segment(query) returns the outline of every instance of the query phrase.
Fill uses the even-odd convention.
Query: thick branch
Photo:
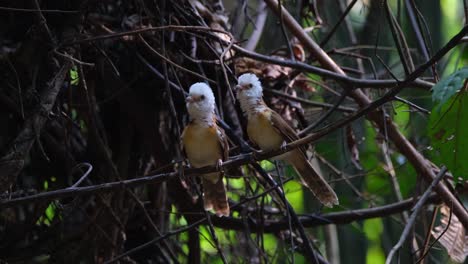
[[[301,216],[299,219],[303,226],[308,228],[313,227],[331,224],[348,224],[357,221],[361,221],[367,219],[384,217],[410,210],[418,199],[411,198],[403,201],[378,207],[365,209],[349,210],[341,212],[337,212],[320,215]],[[251,231],[254,232],[261,229],[265,232],[271,233],[289,229],[289,223],[287,219],[277,220],[266,220],[261,223],[257,223],[249,218],[248,223]],[[215,217],[212,219],[214,225],[223,229],[244,230],[245,228],[245,220],[229,217]],[[435,203],[439,203],[440,199],[436,193],[432,193],[424,204]]]
[[[344,75],[322,68],[310,65],[302,62],[276,58],[247,50],[237,45],[231,46],[241,55],[261,61],[288,67],[315,74],[338,81],[343,82],[351,87],[343,87],[347,89],[355,87],[372,88],[388,88],[396,85],[399,83],[394,80],[382,80],[360,79]],[[415,78],[415,79],[407,83],[406,86],[426,89],[430,89],[433,85],[432,83]]]

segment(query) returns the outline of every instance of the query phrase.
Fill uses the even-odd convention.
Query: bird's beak
[[[239,85],[237,85],[236,84],[235,89],[236,92],[240,91],[244,89],[243,86]]]
[[[194,100],[192,96],[187,96],[185,100],[187,103],[192,103]]]

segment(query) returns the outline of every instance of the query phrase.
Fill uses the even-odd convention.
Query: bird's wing
[[[228,159],[229,151],[229,145],[228,140],[225,133],[223,129],[219,127],[217,127],[217,132],[219,143],[220,143],[222,160],[225,161]]]
[[[287,143],[298,140],[299,138],[295,131],[279,114],[272,110],[271,109],[271,113],[270,122],[271,120],[273,126],[285,139]],[[306,153],[307,147],[308,146],[303,146],[299,148],[303,155],[304,154],[306,158],[307,157]]]
[[[180,145],[179,143],[180,152],[185,160],[186,157],[187,159],[187,155],[185,151],[184,144],[185,144],[184,139],[185,134],[190,124],[188,124],[184,129],[180,137]]]

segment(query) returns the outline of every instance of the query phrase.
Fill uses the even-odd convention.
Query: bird
[[[238,83],[235,87],[236,92],[236,96],[240,104],[241,109],[247,117],[247,132],[249,139],[263,151],[269,151],[281,148],[287,143],[300,139],[294,129],[277,113],[266,105],[262,97],[263,93],[262,85],[259,79],[255,74],[249,73],[244,73],[238,77]],[[340,203],[335,192],[322,176],[317,161],[315,167],[308,160],[305,147],[301,147],[290,151],[275,157],[276,160],[283,160],[292,165],[301,179],[301,181],[314,195],[322,204],[328,207],[332,207]]]
[[[186,99],[186,106],[190,117],[190,121],[185,128],[181,136],[183,150],[191,166],[197,168],[212,165],[219,165],[223,160],[227,160],[229,148],[228,141],[222,128],[218,127],[216,122],[215,107],[215,97],[210,87],[204,83],[200,82],[192,84],[189,89],[189,93]],[[204,209],[207,211],[214,210],[217,216],[229,216],[230,210],[227,198],[226,189],[223,182],[223,172],[214,172],[201,175],[203,191]]]

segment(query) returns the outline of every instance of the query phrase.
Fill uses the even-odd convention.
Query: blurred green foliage
[[[468,67],[466,67],[440,81],[438,85],[434,86],[433,98],[437,103],[430,115],[430,120],[428,126],[428,131],[431,141],[430,152],[434,162],[438,165],[445,165],[454,175],[456,180],[460,179],[468,179],[468,164],[465,159],[468,155],[468,91],[459,89],[467,83],[468,75]]]
[[[369,242],[369,247],[367,251],[366,259],[366,263],[370,263],[375,264],[385,263],[385,254],[381,246],[381,238],[383,231],[383,224],[381,219],[375,218],[376,219],[371,219],[364,221],[363,230]]]
[[[468,67],[463,67],[452,74],[444,78],[437,83],[432,89],[432,100],[436,103],[435,108],[436,111],[440,112],[442,106],[446,104],[446,102],[456,94],[460,92],[460,90],[463,86],[468,78]]]
[[[76,66],[73,66],[70,70],[69,74],[70,78],[70,84],[76,86],[79,84],[79,77],[78,70]]]

